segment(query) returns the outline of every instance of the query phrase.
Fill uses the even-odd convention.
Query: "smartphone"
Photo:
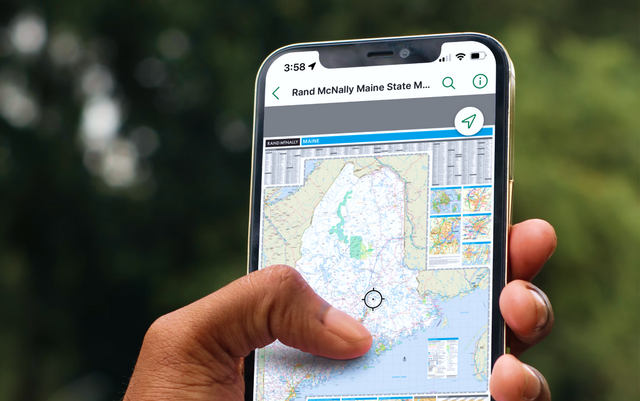
[[[272,53],[259,68],[256,86],[248,272],[283,263],[297,269],[323,299],[362,322],[373,335],[373,346],[364,356],[346,362],[315,357],[277,342],[254,352],[245,360],[246,399],[251,401],[490,400],[489,383],[493,364],[505,351],[505,326],[498,307],[499,295],[506,282],[507,242],[511,216],[512,162],[512,125],[515,71],[503,45],[483,34],[465,33],[289,45]]]

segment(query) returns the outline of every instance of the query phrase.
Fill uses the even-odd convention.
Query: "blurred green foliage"
[[[0,321],[0,400],[109,400],[122,395],[146,329],[155,318],[217,289],[245,272],[253,85],[259,64],[270,52],[291,42],[477,30],[499,38],[509,50],[517,70],[515,219],[545,218],[556,227],[560,247],[535,282],[549,294],[558,320],[551,336],[524,357],[547,376],[556,400],[640,400],[640,289],[639,124],[640,97],[639,2],[624,0],[609,5],[595,0],[489,1],[318,1],[274,0],[269,2],[170,0],[145,1],[5,0],[0,11]],[[120,113],[115,136],[121,147],[109,151],[133,164],[133,180],[115,182],[104,148],[93,149],[82,140],[82,122],[97,91],[117,104]],[[26,14],[39,16],[47,27],[43,48],[31,54],[20,52],[15,42],[16,21]],[[145,156],[138,135],[142,126],[160,146]]]

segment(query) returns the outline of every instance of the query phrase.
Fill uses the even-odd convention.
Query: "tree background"
[[[515,221],[544,217],[556,227],[559,243],[557,252],[534,282],[549,294],[558,320],[551,336],[523,358],[547,375],[555,400],[640,400],[640,261],[639,152],[640,4],[635,0],[606,3],[594,0],[497,0],[313,1],[285,0],[256,1],[136,0],[3,0],[0,14],[0,400],[116,400],[123,395],[145,332],[154,319],[217,289],[246,272],[251,130],[255,75],[263,59],[274,49],[293,42],[464,31],[486,32],[505,44],[517,70],[515,162]]]

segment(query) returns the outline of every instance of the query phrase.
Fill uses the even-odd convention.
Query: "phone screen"
[[[488,400],[492,358],[499,318],[491,288],[497,280],[494,260],[502,267],[504,213],[497,207],[496,194],[504,191],[504,171],[496,178],[496,166],[503,166],[502,138],[496,139],[496,123],[504,119],[496,113],[497,61],[492,49],[477,41],[443,42],[439,56],[433,61],[331,68],[331,58],[323,59],[321,50],[305,47],[273,57],[264,74],[256,150],[252,244],[253,270],[280,263],[294,267],[326,302],[358,319],[373,335],[373,346],[364,356],[343,362],[314,356],[276,342],[254,353],[252,399],[258,401],[313,400],[333,401],[352,400]]]

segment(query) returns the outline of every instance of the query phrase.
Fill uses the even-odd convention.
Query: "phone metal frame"
[[[320,52],[320,62],[327,61],[330,65],[322,64],[328,68],[433,62],[440,56],[440,47],[444,42],[476,41],[485,45],[491,50],[496,60],[496,99],[494,179],[494,242],[492,262],[493,274],[491,301],[492,317],[491,360],[492,368],[499,356],[507,352],[507,335],[506,326],[499,309],[499,296],[508,279],[508,239],[512,221],[513,173],[513,129],[515,94],[515,72],[513,64],[504,46],[494,38],[484,34],[469,32],[462,33],[412,36],[293,44],[276,50],[267,57],[258,71],[255,86],[250,202],[247,274],[257,270],[259,250],[260,204],[263,143],[263,127],[266,75],[271,64],[279,57],[287,53],[313,50]],[[244,360],[245,401],[253,401],[255,357],[253,350]],[[366,54],[373,51],[385,51],[394,50],[394,56],[389,58],[367,58]],[[411,48],[413,57],[401,58],[395,54],[399,48]],[[338,48],[341,57],[325,57]],[[348,53],[355,53],[351,58]]]

